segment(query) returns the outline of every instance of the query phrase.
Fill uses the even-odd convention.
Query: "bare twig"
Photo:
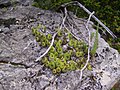
[[[81,70],[80,77],[80,81],[82,79],[82,75],[83,71],[87,66],[90,59],[90,31],[88,27],[89,23],[91,18],[94,13],[94,10],[90,15],[87,22],[86,27],[86,28],[88,31],[89,36],[88,41],[88,58],[84,66]]]
[[[35,41],[32,41],[30,40],[27,45],[22,51],[23,53],[30,45],[30,44],[34,42]]]
[[[72,20],[78,28],[77,22],[74,19],[80,20],[85,22],[87,22],[87,20],[81,18],[78,18],[78,17],[71,17]],[[105,34],[106,35],[105,31],[102,29],[102,27],[97,27],[97,25],[93,24],[93,22],[89,22],[89,24],[93,25],[95,27],[99,28],[99,30],[101,30],[103,32],[103,34]],[[75,18],[73,19],[73,18]],[[78,24],[79,24],[79,23]]]
[[[67,11],[66,7],[64,8],[65,12],[65,17],[63,19],[62,23],[60,27],[60,31],[64,25],[65,21],[67,17]]]
[[[96,16],[92,15],[92,19],[93,17],[105,30],[106,28],[106,30],[113,38],[117,38],[116,34],[115,36],[114,34],[111,30],[102,23]],[[66,3],[61,6],[63,7],[67,6],[71,4],[76,4],[86,12],[90,15],[92,13],[80,3],[77,1],[71,1],[73,2]]]
[[[64,25],[65,29],[76,39],[79,40],[81,39],[76,36],[71,32],[70,32],[68,28]]]
[[[76,23],[76,19],[75,21],[73,17],[75,16],[73,16],[68,13],[71,20],[73,20],[70,22],[74,24],[75,27],[76,25],[76,27],[82,35],[83,35],[82,31],[81,31],[77,22]],[[72,26],[68,26],[72,28],[73,31],[73,26],[71,27]],[[80,38],[76,37],[80,40],[82,39]],[[79,17],[79,19],[80,19],[80,18]],[[80,24],[81,24],[81,23],[80,22]],[[83,24],[84,24],[84,23],[83,22]]]
[[[57,32],[53,35],[51,43],[47,50],[39,57],[34,61],[38,61],[47,54],[53,45],[55,37],[56,36],[58,32]],[[63,19],[62,23],[60,27],[60,31],[61,30],[63,26],[67,16],[66,15]],[[66,8],[65,7],[65,9],[66,9]]]
[[[72,33],[66,26],[63,22],[63,24],[64,28],[75,38],[78,40],[80,40],[80,38],[79,38]],[[67,11],[66,7],[64,8],[65,12],[65,18],[66,18],[68,14],[67,15]],[[73,27],[69,25],[69,28],[70,26],[73,31]]]
[[[84,66],[80,71],[80,79],[79,77],[80,82],[77,84],[73,90],[76,90],[77,88],[81,83],[82,78],[83,74],[83,72],[87,66],[90,59],[90,31],[88,27],[88,25],[92,16],[94,13],[93,11],[89,16],[88,20],[85,26],[86,26],[86,28],[88,31],[89,36],[88,39],[89,40],[88,43],[88,58]]]
[[[52,38],[52,40],[50,45],[48,49],[39,57],[34,61],[38,61],[47,54],[53,45],[55,37],[57,34],[58,33],[55,33]]]

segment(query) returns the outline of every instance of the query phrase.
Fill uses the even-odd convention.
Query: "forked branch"
[[[117,38],[117,36],[106,26],[99,20],[96,16],[92,15],[92,18],[96,21],[109,33],[113,38]],[[77,5],[90,15],[92,13],[80,3],[77,1],[71,1],[73,2],[66,3],[60,6],[65,7],[71,5],[69,4],[73,4]]]

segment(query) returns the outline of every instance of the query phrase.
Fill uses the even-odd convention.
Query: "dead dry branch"
[[[66,3],[60,6],[65,7],[71,5],[71,4],[76,5],[77,5],[81,8],[87,13],[90,15],[92,13],[86,8],[84,7],[86,6],[84,6],[80,3],[77,1],[71,1],[73,2]],[[117,36],[106,26],[94,15],[92,15],[92,18],[96,21],[109,33],[113,38],[117,38]]]

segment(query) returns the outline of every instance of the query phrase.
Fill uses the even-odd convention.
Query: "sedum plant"
[[[70,33],[64,30],[64,32],[62,32],[62,30],[57,29],[58,31],[57,35],[53,44],[53,45],[47,54],[47,55],[44,56],[41,61],[44,66],[50,69],[51,69],[52,73],[55,74],[66,73],[64,72],[72,71],[77,69],[81,69],[85,64],[87,58],[86,55],[87,57],[87,52],[85,51],[88,47],[83,41],[79,41],[74,38]],[[40,31],[39,30],[40,26],[39,24],[39,28],[32,28],[32,32],[35,37],[37,42],[39,43],[40,47],[46,48],[46,47],[50,46],[50,43],[52,39],[52,34],[47,34],[47,36],[44,32]],[[91,70],[92,68],[89,63],[88,69]],[[66,46],[67,47],[66,50],[63,50],[63,46]],[[66,35],[68,36],[63,36]],[[65,44],[64,42],[65,40]]]

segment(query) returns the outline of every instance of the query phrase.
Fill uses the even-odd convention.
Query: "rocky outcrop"
[[[79,79],[80,75],[80,71],[73,71],[61,74],[59,76],[55,75],[53,75],[51,71],[43,66],[40,62],[35,62],[36,58],[40,56],[44,51],[45,53],[46,48],[41,48],[35,40],[33,36],[31,31],[31,27],[36,26],[39,24],[46,26],[47,32],[52,33],[52,35],[55,31],[55,28],[60,26],[60,25],[62,21],[62,14],[54,12],[49,11],[45,11],[31,6],[31,0],[13,0],[14,4],[8,0],[1,0],[0,3],[1,8],[0,11],[0,90],[106,90],[110,89],[119,78],[120,74],[120,56],[116,49],[111,48],[99,35],[99,46],[97,50],[96,57],[91,62],[93,69],[94,70],[90,71],[85,70],[83,74],[82,82],[80,83]],[[81,38],[85,41],[87,42],[87,39],[88,35],[84,25],[85,20],[76,20],[76,22],[79,22],[79,27],[83,32],[82,36],[78,34],[77,31],[73,31],[77,36]],[[94,33],[95,29],[93,29],[92,25],[89,25],[90,31]],[[5,7],[7,8],[2,8]]]

